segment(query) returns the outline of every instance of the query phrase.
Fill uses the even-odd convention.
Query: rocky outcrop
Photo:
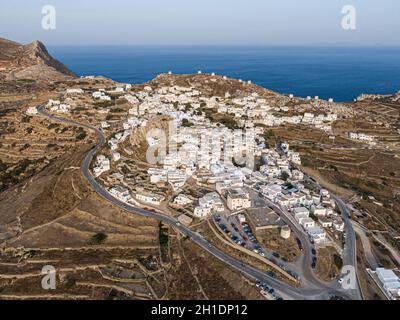
[[[400,100],[400,91],[393,95],[389,95],[371,94],[363,94],[357,97],[357,101],[359,102],[366,101],[375,101],[386,100],[394,102],[396,102]]]
[[[36,41],[27,45],[23,45],[4,39],[0,39],[0,79],[9,80],[18,80],[53,81],[66,79],[75,77],[77,76],[63,64],[57,60],[51,57],[43,43]]]

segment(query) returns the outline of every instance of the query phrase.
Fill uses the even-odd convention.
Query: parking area
[[[293,269],[294,267],[283,261],[278,253],[268,250],[261,245],[254,234],[250,226],[247,222],[240,221],[240,214],[237,214],[229,216],[223,216],[218,214],[214,214],[213,217],[214,220],[221,230],[223,232],[230,237],[231,241],[255,253],[268,260],[298,280],[300,279],[297,273]]]
[[[260,281],[257,281],[255,286],[261,290],[261,294],[267,298],[267,299],[276,300],[284,300],[277,294],[276,294],[274,289],[269,287],[267,284]]]
[[[248,249],[251,249],[251,245],[248,238],[243,232],[243,230],[240,230],[236,224],[231,221],[231,219],[226,217],[227,216],[222,216],[218,214],[213,214],[213,218],[218,225],[221,230],[230,237],[233,242],[244,247]]]

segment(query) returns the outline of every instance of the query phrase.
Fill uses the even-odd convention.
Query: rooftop
[[[257,230],[267,229],[274,228],[278,228],[281,224],[281,218],[272,210],[268,208],[257,208],[248,210],[246,214],[251,225]]]
[[[244,189],[238,188],[231,188],[227,190],[228,194],[231,198],[249,198],[249,197],[248,193],[243,190]]]

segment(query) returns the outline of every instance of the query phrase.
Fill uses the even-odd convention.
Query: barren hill
[[[55,59],[51,57],[43,43],[36,41],[27,45],[23,45],[4,39],[0,39],[0,79],[7,80],[35,80],[50,81],[61,80],[69,78],[77,76],[63,64]]]

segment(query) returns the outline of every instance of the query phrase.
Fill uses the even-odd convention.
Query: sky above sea
[[[65,64],[79,76],[90,75],[101,75],[119,82],[137,84],[147,82],[159,74],[170,71],[180,74],[197,73],[198,69],[207,72],[245,80],[280,93],[291,93],[297,96],[318,96],[325,99],[332,98],[340,102],[351,101],[363,93],[391,94],[400,90],[400,48],[386,47],[271,47],[195,46],[55,46],[49,48],[50,53]]]
[[[326,44],[367,45],[400,45],[399,31],[400,27],[400,0],[222,0],[112,0],[81,0],[77,1],[51,0],[7,1],[3,0],[1,4],[0,17],[0,26],[1,36],[20,42],[27,43],[37,39],[48,45],[126,44],[191,45],[320,45]],[[54,29],[44,28],[42,23],[47,21],[47,6],[53,7],[54,14],[49,16],[54,22]],[[343,28],[343,21],[347,21],[349,11],[354,22],[354,29]],[[348,11],[349,6],[354,9]]]

